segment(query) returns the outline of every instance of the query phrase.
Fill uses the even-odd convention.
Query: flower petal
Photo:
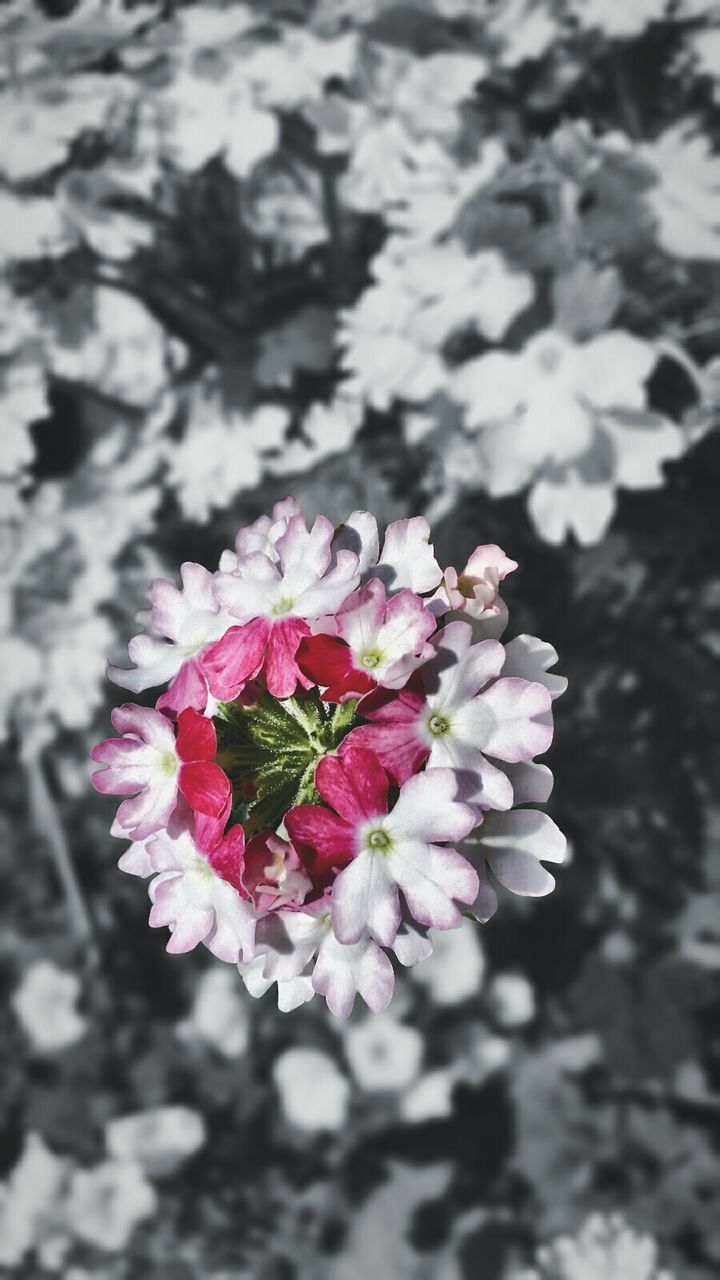
[[[388,779],[376,756],[371,751],[361,747],[348,747],[340,756],[325,756],[318,764],[315,777],[315,784],[323,799],[337,811],[343,819],[355,826],[364,821],[387,814]]]

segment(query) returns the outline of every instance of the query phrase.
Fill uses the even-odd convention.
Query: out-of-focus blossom
[[[172,1174],[204,1145],[206,1138],[206,1126],[198,1112],[183,1106],[164,1106],[111,1120],[105,1125],[105,1139],[108,1156],[117,1161],[137,1164],[150,1178]]]
[[[644,143],[639,149],[639,155],[652,169],[658,181],[644,193],[645,200],[656,220],[658,241],[668,254],[684,260],[720,260],[720,157],[712,150],[710,139],[702,130],[697,120],[685,118],[666,129],[653,143]]]
[[[577,22],[585,29],[597,29],[610,38],[631,39],[642,33],[649,24],[662,21],[667,15],[669,7],[668,0],[634,0],[630,6],[621,0],[571,0],[570,11]]]
[[[31,85],[27,82],[20,92],[8,88],[0,94],[0,171],[10,182],[19,182],[37,177],[58,166],[65,158],[71,143],[82,131],[101,127],[105,113],[127,87],[121,76],[77,75],[61,80],[49,81],[44,77]]]
[[[76,1010],[82,984],[75,974],[60,969],[50,960],[40,960],[33,963],[25,972],[12,998],[13,1009],[34,1048],[42,1054],[54,1054],[68,1048],[85,1034],[87,1027],[86,1019]]]
[[[331,1057],[321,1050],[305,1047],[287,1049],[275,1060],[272,1070],[273,1080],[280,1096],[281,1105],[287,1121],[302,1130],[313,1132],[332,1132],[341,1129],[347,1118],[351,1092],[350,1083],[340,1071]]]
[[[446,1118],[452,1114],[453,1106],[453,1092],[458,1079],[455,1067],[444,1067],[430,1071],[420,1076],[403,1095],[399,1101],[399,1111],[403,1119],[409,1123],[419,1123]]]
[[[0,434],[0,479],[9,478],[18,475],[32,464],[35,452],[29,429],[31,424],[47,416],[49,409],[46,393],[46,380],[43,368],[39,363],[30,359],[22,358],[7,364],[0,363],[0,410],[2,414],[3,428]]]
[[[171,344],[166,331],[138,299],[122,289],[104,285],[87,291],[80,290],[67,305],[68,314],[58,311],[46,327],[51,370],[59,377],[92,386],[105,395],[137,408],[148,408],[158,401],[166,387],[168,375],[180,353],[177,345]]]
[[[671,420],[647,410],[647,381],[660,355],[654,345],[623,331],[609,331],[584,343],[575,343],[555,329],[534,334],[521,352],[493,351],[463,365],[454,376],[450,392],[462,406],[466,431],[483,431],[477,448],[484,468],[482,481],[492,495],[503,496],[530,485],[529,512],[543,538],[557,544],[572,530],[583,545],[596,542],[604,532],[614,511],[616,486],[642,489],[662,483],[661,463],[679,456],[685,446],[682,431]]]
[[[258,162],[274,151],[279,139],[279,126],[275,114],[257,106],[246,83],[236,77],[209,79],[190,72],[181,72],[166,92],[162,102],[164,126],[163,146],[168,159],[183,172],[194,173],[216,156],[221,156],[228,170],[240,180],[246,179]]]
[[[540,1248],[537,1253],[537,1268],[523,1271],[514,1280],[620,1280],[625,1278],[635,1280],[673,1280],[671,1273],[660,1267],[657,1244],[651,1236],[638,1233],[618,1214],[606,1216],[597,1214],[589,1217],[574,1236],[559,1237],[550,1244]]]
[[[40,1248],[60,1232],[62,1220],[60,1206],[63,1190],[69,1171],[69,1162],[54,1155],[38,1134],[31,1133],[26,1136],[23,1151],[7,1182],[0,1184],[0,1266],[11,1268],[19,1267],[33,1248]]]
[[[157,1195],[139,1166],[133,1162],[109,1160],[91,1169],[77,1169],[72,1175],[66,1205],[66,1219],[72,1233],[80,1239],[106,1252],[118,1252],[125,1249],[137,1225],[154,1215],[157,1209]]]
[[[503,973],[495,976],[490,983],[487,995],[496,1020],[500,1027],[507,1029],[514,1029],[525,1025],[534,1018],[536,1009],[534,989],[526,977],[519,973]]]
[[[269,457],[283,448],[290,415],[284,406],[269,403],[244,412],[226,407],[209,381],[199,385],[190,400],[188,420],[183,435],[168,451],[168,482],[175,491],[184,512],[189,518],[199,522],[208,519],[212,512],[227,507],[238,493],[256,486],[267,467]]]
[[[503,5],[493,9],[490,16],[489,31],[499,44],[499,61],[502,67],[514,68],[526,61],[534,61],[542,58],[562,33],[555,8],[546,0],[508,0]]]
[[[432,933],[433,952],[423,964],[412,969],[411,973],[414,980],[425,989],[435,1003],[442,1006],[452,1006],[471,998],[479,992],[483,983],[486,963],[481,941],[476,928],[468,921],[463,921],[460,927],[454,930]]]
[[[58,257],[74,244],[76,236],[64,217],[56,201],[50,197],[20,195],[9,189],[0,188],[0,263],[29,260],[46,257]]]
[[[401,1023],[389,1013],[383,1013],[348,1028],[344,1036],[345,1054],[358,1086],[369,1092],[404,1090],[415,1080],[421,1065],[424,1048],[422,1037],[416,1029]]]
[[[177,1026],[178,1035],[184,1040],[191,1042],[201,1041],[209,1045],[221,1056],[230,1060],[240,1057],[248,1047],[251,1029],[248,1012],[237,977],[231,970],[217,967],[204,972],[198,983],[189,1016]]]

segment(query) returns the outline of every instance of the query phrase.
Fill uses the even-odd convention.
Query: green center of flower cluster
[[[233,790],[232,821],[243,823],[248,834],[267,828],[276,829],[284,815],[293,805],[320,802],[313,780],[317,763],[323,756],[334,752],[355,723],[356,699],[334,706],[321,702],[316,689],[280,701],[266,693],[254,706],[246,707],[237,702],[221,704],[214,720],[218,737],[217,761],[230,778]]]

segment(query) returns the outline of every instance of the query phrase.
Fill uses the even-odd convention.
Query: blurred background
[[[718,560],[720,349],[720,14],[705,0],[280,0],[215,4],[5,0],[0,6],[0,692],[1,776],[0,1271],[10,1277],[128,1280],[711,1280],[720,1274],[720,802],[720,564]],[[89,753],[121,696],[104,678],[105,660],[122,663],[151,579],[192,558],[213,568],[238,529],[288,493],[337,522],[360,506],[387,520],[426,513],[441,563],[463,564],[477,543],[498,542],[521,566],[506,584],[511,636],[528,630],[555,644],[570,690],[557,707],[552,812],[572,842],[553,897],[540,901],[505,897],[495,919],[438,937],[433,958],[401,976],[388,1014],[335,1021],[320,1000],[289,1014],[248,996],[233,970],[204,953],[171,958],[149,927],[143,887],[118,872],[110,802],[91,791]]]

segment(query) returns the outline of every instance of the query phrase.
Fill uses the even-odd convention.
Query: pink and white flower
[[[485,921],[497,907],[496,882],[521,895],[542,896],[555,884],[542,862],[562,862],[566,841],[548,816],[534,809],[511,808],[544,802],[552,789],[552,773],[534,758],[547,750],[553,735],[552,703],[567,682],[550,671],[558,657],[551,645],[524,634],[504,645],[499,640],[509,618],[498,589],[516,565],[495,543],[477,546],[461,573],[438,565],[424,518],[396,521],[388,527],[381,549],[376,518],[356,510],[337,531],[320,515],[310,530],[292,497],[241,530],[214,575],[194,563],[182,565],[182,588],[157,580],[151,588],[151,623],[157,635],[136,636],[129,647],[133,671],[109,670],[116,682],[139,691],[168,682],[154,709],[128,704],[115,709],[111,720],[119,735],[95,746],[92,755],[104,767],[92,778],[98,792],[129,797],[120,804],[111,832],[130,842],[118,864],[126,872],[149,880],[150,925],[171,930],[167,950],[176,954],[203,944],[220,959],[236,965],[247,992],[261,997],[274,983],[280,1010],[294,1010],[319,993],[335,1016],[349,1017],[358,994],[375,1014],[386,1009],[393,995],[394,971],[389,952],[404,966],[415,966],[434,950],[430,932],[457,930],[463,913]],[[444,989],[443,1004],[467,996],[468,984]],[[475,958],[470,987],[477,984],[482,951],[467,952]]]
[[[220,604],[243,624],[233,627],[204,653],[203,666],[214,696],[223,699],[233,698],[263,671],[268,690],[275,698],[291,697],[298,683],[308,688],[308,682],[298,669],[295,658],[300,639],[311,632],[307,622],[335,612],[359,582],[358,557],[350,551],[332,551],[333,527],[329,521],[320,515],[309,532],[302,516],[291,515],[285,531],[274,544],[275,560],[263,551],[251,552],[238,558],[237,570],[219,574],[216,591]]]
[[[285,824],[299,850],[318,870],[344,866],[332,887],[332,926],[338,941],[346,945],[358,943],[366,932],[380,945],[393,945],[401,922],[399,894],[402,890],[411,916],[420,923],[438,928],[455,928],[461,919],[457,903],[473,901],[477,891],[477,877],[471,866],[454,849],[442,847],[438,842],[461,839],[476,824],[473,810],[456,800],[457,782],[451,770],[431,770],[406,781],[393,808],[388,812],[388,778],[374,754],[361,747],[349,747],[341,757],[324,757],[316,770],[316,788],[333,810],[315,805],[297,806],[288,813]]]
[[[378,687],[400,689],[409,677],[432,653],[426,642],[437,624],[420,598],[408,590],[402,590],[387,600],[385,586],[377,579],[371,579],[365,586],[348,598],[338,611],[335,618],[337,636],[323,634],[304,638],[299,645],[297,659],[301,672],[316,684],[327,686],[322,699],[337,702],[364,694]]]
[[[511,779],[487,757],[511,763],[525,762],[547,750],[552,738],[552,724],[542,721],[550,706],[550,698],[543,685],[514,677],[499,679],[505,659],[505,648],[496,640],[486,640],[473,646],[471,625],[461,621],[449,623],[432,641],[434,656],[422,669],[422,692],[405,688],[397,698],[387,697],[374,706],[369,699],[363,711],[370,724],[354,729],[347,742],[370,748],[397,782],[403,783],[415,773],[424,761],[431,770],[438,767],[456,770],[463,798],[481,808],[509,809],[514,802]]]
[[[207,706],[208,688],[202,668],[201,654],[206,644],[221,637],[233,620],[220,609],[214,590],[214,576],[198,563],[186,562],[181,567],[182,590],[166,579],[156,579],[148,592],[152,605],[150,620],[153,628],[168,641],[146,634],[137,635],[129,642],[128,653],[136,668],[128,670],[109,665],[107,671],[108,677],[121,687],[137,693],[169,681],[169,688],[158,701],[158,708],[174,714],[190,706],[202,712]]]
[[[182,794],[194,811],[223,826],[229,813],[231,790],[228,778],[213,760],[217,747],[216,732],[212,721],[188,707],[179,714],[177,739],[172,724],[161,712],[126,703],[111,713],[111,721],[122,738],[103,740],[92,749],[92,759],[107,766],[93,775],[92,781],[96,790],[104,794],[129,795],[133,797],[120,805],[116,818],[124,830],[134,841],[141,841],[166,827]]]
[[[252,958],[257,914],[252,904],[243,897],[240,877],[244,844],[244,832],[241,826],[233,826],[213,852],[205,854],[198,846],[189,825],[182,822],[148,842],[148,853],[155,876],[149,887],[152,904],[149,921],[151,927],[167,926],[172,930],[166,949],[173,954],[186,952],[203,943],[216,957],[229,963]]]
[[[453,566],[445,568],[441,584],[427,606],[438,616],[449,614],[452,619],[460,615],[475,622],[475,639],[499,638],[505,630],[508,620],[508,609],[499,594],[499,585],[509,573],[513,572],[519,565],[504,554],[501,548],[494,544],[486,544],[477,547],[470,557],[460,575]]]
[[[555,886],[554,877],[542,865],[543,861],[559,864],[565,860],[567,844],[565,837],[548,814],[532,809],[520,809],[512,812],[486,814],[482,827],[463,843],[462,848],[478,870],[479,891],[471,912],[481,921],[489,919],[497,908],[497,893],[487,877],[486,865],[497,882],[511,892],[521,896],[539,897],[549,894]]]

